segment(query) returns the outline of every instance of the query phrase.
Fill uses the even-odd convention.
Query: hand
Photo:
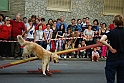
[[[112,53],[116,53],[117,51],[117,50],[112,48],[111,46],[109,49]]]

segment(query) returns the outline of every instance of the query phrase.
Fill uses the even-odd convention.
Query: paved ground
[[[53,73],[53,75],[52,77],[46,76],[44,78],[42,74],[28,74],[27,71],[30,70],[35,70],[40,67],[41,63],[40,63],[41,61],[40,60],[36,60],[36,61],[29,62],[24,64],[22,64],[15,66],[4,69],[0,69],[0,83],[106,83],[106,81],[104,71],[105,61],[94,62],[88,61],[74,61],[60,60],[60,63],[54,64],[52,61],[50,64],[50,69],[53,70],[62,70],[62,72],[60,73]],[[8,63],[13,61],[15,60],[0,60],[0,65],[4,63]]]

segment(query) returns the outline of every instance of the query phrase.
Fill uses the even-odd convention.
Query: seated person
[[[96,48],[93,48],[92,55],[92,61],[98,61],[99,57],[99,53],[98,53]]]
[[[67,43],[65,45],[65,50],[72,49],[73,49],[74,46],[73,45],[71,41],[72,40],[67,40]],[[65,58],[68,57],[66,58],[71,58],[74,53],[75,52],[69,52],[71,53],[66,53],[68,54],[63,57]]]
[[[86,54],[86,49],[82,49],[84,50],[80,50],[76,53],[78,53],[80,58],[82,58],[80,57],[84,58]],[[78,48],[83,47],[85,47],[86,46],[85,41],[82,41],[81,44],[78,44]]]

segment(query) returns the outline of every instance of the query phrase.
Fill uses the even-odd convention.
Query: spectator
[[[57,32],[56,38],[60,38],[61,39],[57,40],[56,45],[56,50],[59,51],[63,50],[64,39],[63,41],[61,38],[64,38],[65,34],[65,28],[64,24],[61,24],[60,27]]]
[[[81,25],[82,23],[82,27],[86,27],[86,18],[83,18],[82,21]]]
[[[11,53],[11,43],[10,42],[6,42],[10,40],[11,35],[11,31],[12,27],[10,23],[10,19],[11,18],[7,17],[5,19],[5,24],[1,25],[0,26],[0,40],[2,40],[2,42],[0,42],[0,58],[3,57],[5,51],[5,57],[9,58]]]
[[[27,21],[27,17],[23,17],[23,21],[26,27]]]
[[[72,33],[73,31],[74,33],[75,29],[78,29],[77,25],[76,27],[76,22],[74,18],[73,20],[72,18],[71,23],[72,24],[68,25],[67,29],[70,28]]]
[[[86,28],[83,33],[84,37],[85,42],[86,40],[86,45],[92,45],[93,43],[94,31],[92,29],[92,25],[89,25],[87,30]],[[87,49],[86,52],[86,54],[87,52],[86,57],[89,56],[90,58],[91,54],[91,49]]]
[[[111,30],[115,28],[115,23],[113,19],[113,23],[109,25],[108,30]]]
[[[100,46],[96,47],[96,48],[98,52],[100,57],[101,57],[101,51],[102,53],[101,46]],[[96,44],[99,44],[100,43],[100,39],[98,37],[96,40]]]
[[[11,33],[12,41],[17,41],[17,35],[24,35],[26,31],[25,25],[24,24],[20,19],[20,14],[19,16],[17,13],[16,18],[15,20],[11,20],[10,22],[12,26],[12,32]],[[14,58],[17,58],[19,56],[20,50],[20,44],[17,42],[13,42],[12,44],[12,48],[11,49],[13,55],[14,53]]]
[[[50,28],[50,24],[45,25],[48,27],[44,30],[44,35],[46,42],[43,47],[47,50],[51,51],[50,50],[50,44],[52,37],[53,30],[51,29]]]
[[[92,55],[92,61],[97,61],[98,62],[99,57],[99,53],[98,53],[96,48],[93,48]]]
[[[92,29],[94,32],[94,36],[93,41],[94,45],[96,43],[96,39],[99,38],[99,33],[98,35],[99,29],[99,25],[98,27],[99,23],[97,19],[96,18],[93,22],[94,26],[93,24]]]
[[[84,50],[79,50],[78,52],[79,58],[84,58],[86,53],[86,49],[82,49]],[[85,47],[86,46],[85,41],[82,41],[82,42],[78,44],[78,48],[83,47]]]
[[[3,14],[0,14],[0,25],[4,24],[4,20],[5,18]]]
[[[65,45],[65,50],[72,49],[73,49],[73,45],[71,41],[72,40],[67,40],[67,43]],[[74,53],[72,52],[68,53],[64,56],[64,58],[68,57],[66,58],[71,58],[73,54],[74,56]]]
[[[59,17],[57,20],[57,23],[61,22],[61,19]]]
[[[36,30],[36,32],[34,36],[35,40],[34,41],[41,46],[42,46],[44,38],[44,33],[42,29],[42,24],[39,24],[38,27],[40,29]]]
[[[38,17],[39,22],[40,20],[39,25],[41,22],[42,16],[40,14]]]
[[[32,21],[34,26],[36,26],[36,17],[37,19],[36,15],[32,15],[31,18]]]
[[[40,21],[37,17],[36,20],[36,26],[40,24]]]
[[[57,30],[57,26],[56,28],[57,21],[53,21],[52,31],[53,29],[52,39],[55,39],[56,38]],[[53,40],[51,42],[51,52],[54,52],[56,48],[56,44],[55,46],[56,42],[57,41]]]
[[[65,35],[66,38],[68,38],[72,37],[72,33],[70,27],[69,29],[68,27],[67,32]]]
[[[44,31],[46,29],[45,18],[42,18],[41,21],[42,27],[43,25],[42,30]]]
[[[57,22],[57,29],[59,30],[60,29],[60,25],[63,24],[64,24],[65,28],[65,33],[67,30],[67,25],[65,21],[64,22],[64,17],[62,15],[60,18],[61,22]]]
[[[77,24],[76,24],[79,32],[82,32],[81,21],[81,19],[77,19]]]
[[[51,28],[53,24],[53,21],[54,20],[50,19],[49,18],[48,23],[50,26]]]
[[[27,35],[27,40],[30,41],[34,41],[34,36],[35,26],[33,25],[33,21],[30,19],[29,18],[27,25],[26,23]]]
[[[107,30],[106,27],[107,26],[106,23],[102,23],[101,28],[99,30],[99,35],[100,37],[105,34]]]

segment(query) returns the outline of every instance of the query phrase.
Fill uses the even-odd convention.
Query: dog
[[[58,63],[59,62],[58,57],[58,55],[49,51],[46,50],[41,46],[33,42],[25,41],[20,34],[19,36],[18,34],[17,39],[18,41],[21,46],[24,46],[22,55],[23,59],[26,59],[26,55],[27,56],[31,54],[34,54],[36,56],[40,59],[43,59],[41,60],[42,62],[42,67],[43,75],[46,75],[46,72],[44,71],[49,71],[49,63],[51,58],[54,62],[54,63]]]

